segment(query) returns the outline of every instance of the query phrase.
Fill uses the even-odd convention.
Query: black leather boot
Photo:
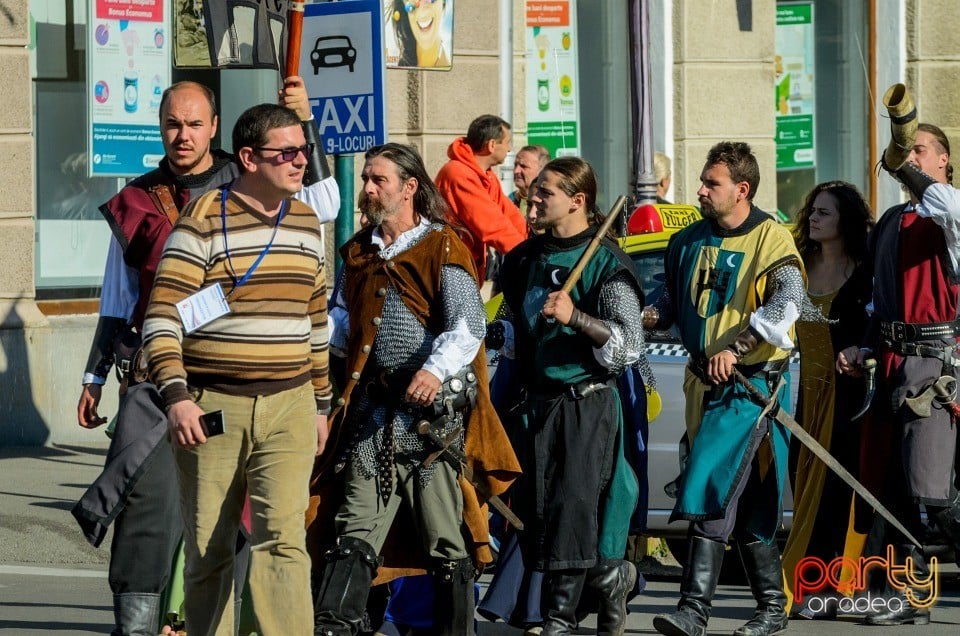
[[[769,545],[761,541],[740,544],[741,555],[753,595],[757,602],[755,613],[751,620],[734,632],[734,636],[769,636],[783,632],[787,628],[788,619],[785,609],[786,597],[783,591],[783,576],[780,552],[776,544]]]
[[[158,633],[160,616],[160,594],[152,593],[122,593],[113,595],[115,622],[115,627],[110,636],[154,636]]]
[[[627,599],[636,582],[637,576],[636,568],[632,562],[624,560],[617,565],[597,565],[587,571],[586,584],[595,591],[599,604],[597,626],[599,636],[621,636],[624,632],[627,616]]]
[[[433,572],[436,592],[434,606],[434,629],[431,633],[441,636],[461,636],[474,633],[474,614],[475,604],[474,585],[475,569],[472,559],[468,557],[457,560],[439,560],[437,569]]]
[[[315,615],[314,636],[353,636],[358,633],[363,617],[370,586],[379,563],[376,552],[371,545],[360,539],[349,537],[340,537],[337,547],[326,553],[327,562],[320,581],[315,587]]]
[[[678,611],[669,615],[658,615],[653,620],[653,626],[659,632],[668,636],[703,636],[706,632],[706,626],[711,614],[712,600],[718,581],[725,548],[725,544],[700,537],[690,537],[687,562],[684,568],[681,584],[681,598],[677,606]]]
[[[541,636],[567,636],[577,627],[576,611],[585,582],[586,569],[569,570],[549,571],[545,574],[541,596],[541,612],[544,622]]]
[[[930,624],[930,608],[919,608],[912,606],[902,592],[893,596],[888,603],[889,608],[893,599],[899,598],[900,602],[898,608],[875,614],[867,615],[862,622],[866,625],[885,626],[897,626],[906,624],[923,625]],[[904,564],[909,556],[913,562],[913,572],[918,578],[927,579],[930,575],[926,560],[921,551],[914,546],[896,545],[894,549],[894,555],[897,565]],[[922,592],[917,594],[922,596]]]
[[[934,515],[935,522],[954,549],[954,558],[956,563],[960,566],[960,494],[957,494],[949,507],[943,508]]]

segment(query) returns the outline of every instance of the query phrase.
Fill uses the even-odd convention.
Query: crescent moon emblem
[[[550,276],[553,283],[554,284],[559,286],[563,284],[558,280],[559,270],[560,269],[554,269]]]
[[[728,266],[732,269],[736,267],[734,262],[733,261],[734,254],[730,254],[726,262]]]

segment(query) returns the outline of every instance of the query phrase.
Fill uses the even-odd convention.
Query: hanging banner
[[[451,70],[453,47],[454,0],[383,0],[386,67],[391,68],[432,70]]]
[[[580,154],[578,122],[579,116],[579,93],[576,16],[576,0],[526,0],[525,10],[527,133],[528,144],[544,145],[554,157]]]
[[[162,92],[171,82],[168,0],[95,0],[89,3],[87,38],[88,168],[89,176],[137,176],[157,166],[164,153],[160,137],[159,108]]]
[[[279,68],[278,60],[283,60],[286,49],[285,23],[290,0],[174,0],[174,66],[178,68]]]
[[[782,171],[815,167],[814,130],[814,37],[813,2],[778,3],[776,10],[775,53],[775,90],[777,169]]]

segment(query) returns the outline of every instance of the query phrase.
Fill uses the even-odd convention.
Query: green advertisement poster
[[[527,0],[524,7],[525,13],[527,131],[528,143],[546,146],[553,157],[580,154],[578,131],[579,107],[579,84],[577,58],[576,0]]]
[[[777,162],[777,170],[789,170],[815,167],[814,127],[815,115],[814,88],[814,41],[813,2],[777,3],[775,45],[775,95]]]

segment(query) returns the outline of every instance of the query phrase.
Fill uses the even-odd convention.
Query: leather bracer
[[[574,307],[570,322],[568,326],[587,337],[593,344],[597,348],[604,346],[610,338],[613,332],[610,329],[604,322],[585,313]]]
[[[745,330],[739,333],[731,344],[725,348],[733,353],[739,362],[747,353],[756,348],[761,339],[760,334],[751,327],[747,327]]]
[[[924,193],[928,187],[938,182],[912,164],[908,162],[902,165],[901,168],[894,173],[895,177],[908,189],[918,202],[922,202]]]
[[[302,181],[304,187],[317,183],[331,176],[318,127],[315,119],[300,122],[307,144],[314,144],[313,152],[307,157],[307,165],[305,169]]]

